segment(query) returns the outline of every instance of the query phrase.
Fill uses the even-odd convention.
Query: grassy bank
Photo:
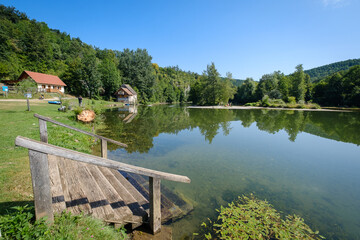
[[[14,143],[16,136],[20,135],[32,139],[39,140],[39,124],[37,118],[33,117],[34,113],[50,117],[60,122],[88,131],[92,131],[96,123],[86,124],[75,121],[75,116],[73,111],[63,112],[58,111],[59,105],[55,105],[49,104],[45,101],[34,101],[30,102],[30,107],[31,111],[27,111],[26,102],[12,102],[0,102],[0,128],[2,132],[0,142],[0,214],[3,214],[5,210],[12,206],[17,205],[32,204],[33,195],[32,190],[27,149],[16,147]],[[49,143],[55,145],[77,150],[82,152],[91,153],[91,147],[95,144],[95,140],[88,136],[56,125],[48,123],[48,127]],[[84,104],[98,109],[114,104],[114,102],[96,101],[84,99]],[[69,99],[67,104],[77,106],[77,99]]]

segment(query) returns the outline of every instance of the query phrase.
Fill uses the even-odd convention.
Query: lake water
[[[276,209],[284,214],[297,214],[304,218],[306,223],[329,239],[360,239],[360,113],[295,111],[283,110],[236,110],[190,109],[178,105],[166,106],[139,107],[133,116],[121,109],[113,109],[106,112],[103,120],[105,124],[97,133],[130,145],[127,149],[119,149],[114,145],[109,145],[109,158],[135,165],[187,176],[193,181],[189,184],[162,181],[163,184],[185,198],[194,205],[194,212],[172,224],[174,239],[184,239],[198,231],[201,223],[216,216],[216,209],[235,199],[239,195],[253,193],[259,198],[268,200]]]

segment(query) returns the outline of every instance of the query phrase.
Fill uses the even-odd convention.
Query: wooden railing
[[[50,220],[54,218],[51,206],[52,202],[50,187],[49,172],[48,165],[47,154],[58,156],[77,161],[95,165],[147,176],[149,177],[149,193],[150,215],[150,225],[151,229],[154,234],[161,231],[161,194],[160,189],[161,179],[187,183],[191,181],[188,177],[149,169],[135,166],[107,159],[107,142],[111,142],[120,146],[126,147],[127,145],[111,139],[107,138],[64,124],[43,116],[37,114],[33,115],[39,119],[40,136],[41,142],[19,136],[16,139],[15,144],[29,149],[29,159],[33,185],[35,205],[36,217],[40,218],[47,215]],[[102,156],[100,157],[71,150],[48,144],[47,126],[46,122],[50,122],[97,138],[101,139]]]

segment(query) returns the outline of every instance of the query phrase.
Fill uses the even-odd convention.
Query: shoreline
[[[318,109],[298,108],[283,108],[265,107],[245,106],[228,106],[230,107],[222,106],[189,106],[186,108],[201,109],[229,109],[240,110],[259,109],[279,110],[286,110],[305,111],[314,111],[333,112],[353,112],[357,110],[333,109],[323,109],[325,108]]]

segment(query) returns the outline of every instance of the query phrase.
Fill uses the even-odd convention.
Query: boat
[[[60,105],[62,103],[59,101],[48,101],[49,104],[56,104]]]

